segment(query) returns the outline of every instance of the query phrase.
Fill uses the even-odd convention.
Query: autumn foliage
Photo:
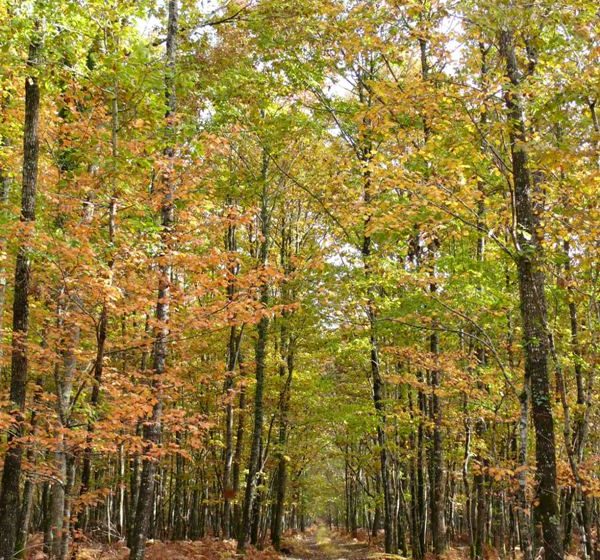
[[[589,560],[599,559],[600,498],[597,381],[598,356],[599,82],[598,8],[593,1],[259,0],[232,2],[89,0],[0,0],[0,513],[0,558],[72,558],[274,558],[310,526],[327,527],[343,547],[361,534],[379,552],[422,560],[432,557],[563,559],[570,553]],[[302,552],[316,558],[329,553],[315,541],[315,528]]]

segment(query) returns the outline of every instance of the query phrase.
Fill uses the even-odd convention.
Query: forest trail
[[[299,534],[291,547],[293,554],[282,556],[283,559],[294,560],[360,560],[368,558],[375,558],[378,554],[367,543],[339,535],[332,531],[324,525],[319,525],[314,528],[301,535]]]

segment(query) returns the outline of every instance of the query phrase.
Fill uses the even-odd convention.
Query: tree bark
[[[260,459],[260,444],[262,436],[263,420],[263,402],[264,380],[266,365],[266,349],[269,326],[269,318],[264,314],[258,323],[256,349],[255,347],[256,365],[255,376],[256,380],[254,404],[254,424],[246,484],[242,517],[238,538],[238,551],[243,552],[252,528],[252,507],[255,496]],[[265,149],[264,153],[261,172],[262,188],[260,220],[260,226],[262,237],[259,252],[259,264],[263,269],[267,264],[270,241],[270,219],[268,203],[268,188],[267,184],[268,156]],[[261,289],[260,301],[264,312],[269,302],[269,288],[264,279]]]
[[[433,423],[433,431],[430,466],[431,477],[431,491],[430,495],[431,511],[431,529],[434,553],[439,556],[444,553],[446,546],[445,507],[445,478],[443,445],[442,406],[438,392],[441,384],[441,371],[436,368],[430,372],[432,389],[431,402],[431,419]],[[439,340],[437,332],[430,335],[430,350],[434,360],[439,354]],[[431,292],[435,291],[435,286],[431,285]]]
[[[21,435],[21,425],[26,402],[26,391],[28,372],[28,359],[27,340],[29,328],[29,293],[31,270],[31,264],[29,254],[29,240],[30,230],[35,220],[35,214],[39,150],[39,129],[40,91],[37,75],[31,75],[25,79],[24,150],[21,207],[21,222],[25,230],[24,237],[20,242],[15,268],[14,287],[11,363],[10,398],[13,408],[14,420],[9,431],[9,445],[5,457],[0,492],[0,559],[7,560],[13,557],[16,539],[19,505],[19,492],[23,446],[19,439]],[[28,66],[34,69],[39,65],[40,45],[37,36],[29,46]]]
[[[386,431],[386,415],[384,399],[384,382],[381,375],[381,368],[376,330],[376,323],[377,315],[375,306],[373,286],[368,287],[367,317],[370,352],[370,374],[372,386],[372,398],[377,418],[377,439],[379,448],[380,470],[384,502],[383,506],[384,538],[385,552],[393,554],[397,551],[396,534],[396,526],[394,512],[394,501],[390,467],[390,459]],[[372,157],[372,142],[367,133],[362,140],[358,157],[362,165],[363,183],[362,201],[364,206],[366,216],[363,223],[362,244],[360,248],[365,278],[369,281],[371,276],[373,246],[370,232],[372,195],[371,172],[369,168]],[[368,75],[364,75],[359,82],[359,100],[369,107],[372,101],[363,81]],[[371,128],[369,119],[365,118],[363,123],[367,132]]]
[[[246,395],[246,388],[244,383],[240,389],[238,404],[238,420],[236,430],[236,439],[232,472],[232,493],[237,496],[240,485],[240,477],[242,462],[242,457],[244,446]],[[233,518],[234,534],[239,534],[241,523],[241,519],[242,513],[240,504],[237,501],[234,507]],[[243,374],[241,354],[239,360],[240,373]]]
[[[231,528],[232,517],[231,513],[232,483],[233,456],[234,452],[233,446],[234,426],[234,372],[239,359],[242,331],[237,329],[236,325],[231,325],[230,330],[227,351],[227,369],[224,387],[224,394],[226,401],[225,428],[225,447],[223,455],[223,487],[224,499],[222,521],[222,530],[224,538],[230,538],[232,533]],[[229,278],[227,290],[228,302],[233,301],[236,289],[236,277],[239,268],[236,261],[237,242],[235,222],[231,221],[228,227],[226,238],[226,249],[229,253],[230,263],[228,267]],[[227,219],[233,220],[231,212]]]
[[[15,551],[15,556],[22,559],[25,555],[31,522],[35,484],[31,476],[28,476],[25,481],[21,506],[19,513],[18,530]],[[38,385],[34,401],[34,409],[31,414],[31,435],[35,437],[37,430],[37,416],[36,406],[39,402],[43,389],[41,379],[38,379]],[[27,450],[27,462],[33,464],[36,462],[35,455],[35,450],[33,446]]]
[[[168,349],[169,325],[169,313],[171,293],[171,267],[168,254],[174,220],[174,198],[173,159],[175,155],[174,140],[174,121],[176,110],[175,72],[178,25],[178,0],[169,0],[166,49],[166,69],[165,76],[166,110],[165,119],[169,145],[165,151],[169,167],[163,177],[161,188],[161,242],[162,248],[159,263],[159,283],[155,317],[157,324],[155,332],[153,354],[153,375],[152,386],[156,401],[150,418],[144,423],[143,438],[146,443],[145,452],[139,486],[139,492],[131,544],[130,560],[143,560],[155,494],[156,458],[150,456],[152,452],[160,443],[162,427],[162,377],[165,372]]]
[[[0,168],[0,218],[4,219],[7,209],[11,185],[11,179],[6,169]],[[6,300],[7,284],[6,268],[3,260],[0,264],[0,341],[3,341],[3,323]],[[0,251],[5,252],[7,239],[5,234],[0,235]],[[6,140],[0,136],[0,148],[7,144]],[[4,353],[0,348],[0,359]],[[0,107],[2,111],[5,107]]]
[[[546,307],[545,282],[542,266],[542,249],[537,228],[538,222],[532,198],[532,181],[525,143],[527,139],[523,103],[519,90],[521,78],[516,57],[512,30],[503,29],[500,34],[500,46],[506,69],[506,74],[510,84],[505,93],[505,103],[508,111],[516,223],[517,262],[521,315],[523,326],[523,347],[525,358],[525,377],[531,382],[531,405],[536,441],[537,492],[538,502],[536,513],[542,527],[544,552],[546,560],[562,560],[564,555],[560,530],[559,512],[557,503],[556,452],[548,369],[549,342],[546,321]]]
[[[281,550],[281,540],[288,475],[287,471],[288,467],[286,453],[288,422],[288,415],[291,387],[294,370],[295,340],[288,323],[290,314],[284,311],[281,321],[280,329],[279,356],[279,374],[281,385],[278,404],[279,424],[277,469],[275,479],[276,484],[271,533],[271,541],[276,551]],[[293,270],[292,257],[293,238],[293,220],[288,220],[284,215],[281,233],[280,264],[288,279]],[[281,292],[281,300],[284,305],[291,303],[294,298],[286,279],[283,284]]]
[[[290,393],[294,364],[293,340],[283,325],[281,331],[281,362],[279,374],[283,384],[280,392],[279,403],[279,414],[278,455],[276,479],[275,501],[273,509],[273,519],[271,540],[275,550],[279,551],[281,547],[281,539],[287,483],[287,460],[285,450],[287,441],[288,413]]]

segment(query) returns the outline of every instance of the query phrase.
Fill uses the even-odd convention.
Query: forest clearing
[[[600,161],[600,10],[593,0],[0,0],[0,560],[171,560],[175,559],[324,560],[600,560],[600,446],[598,390]]]

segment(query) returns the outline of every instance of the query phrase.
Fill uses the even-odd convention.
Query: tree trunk
[[[433,431],[430,467],[431,477],[431,491],[430,495],[431,511],[431,529],[434,553],[438,556],[442,555],[446,549],[445,506],[445,483],[442,423],[442,408],[438,392],[440,385],[441,372],[437,368],[431,371],[431,385],[432,389],[431,404],[431,419],[433,423]],[[435,357],[439,355],[439,342],[437,333],[433,333],[430,338],[430,353]]]
[[[222,484],[224,501],[222,519],[222,532],[224,538],[230,538],[231,534],[231,480],[233,461],[233,430],[234,426],[233,403],[233,377],[237,359],[239,338],[236,332],[237,328],[233,325],[230,329],[230,334],[227,352],[227,368],[224,394],[226,401],[225,428],[225,448],[223,454],[223,479]]]
[[[265,493],[264,489],[262,487],[264,483],[264,474],[262,470],[264,449],[265,442],[261,439],[259,449],[259,466],[257,470],[255,496],[252,505],[251,523],[250,532],[250,543],[259,549],[259,531],[262,514],[262,505]]]
[[[15,268],[14,287],[11,365],[10,398],[13,408],[14,419],[9,432],[9,446],[6,452],[0,490],[0,559],[8,560],[13,556],[16,541],[19,505],[19,492],[23,446],[19,439],[21,435],[21,424],[26,402],[26,389],[28,373],[28,363],[27,340],[29,328],[29,293],[31,266],[29,255],[29,239],[25,237],[20,241]],[[25,79],[25,105],[23,171],[21,207],[21,221],[25,227],[25,236],[31,235],[30,229],[35,220],[35,209],[39,152],[39,134],[38,130],[40,101],[40,92],[37,75],[33,74]],[[37,67],[40,47],[36,37],[29,47],[28,65],[32,68]]]
[[[478,471],[474,474],[473,485],[473,493],[471,506],[470,527],[471,531],[472,555],[473,560],[483,560],[488,516],[488,489],[486,488],[487,472],[489,461],[483,453],[477,452],[475,458],[478,465]],[[483,232],[485,231],[486,196],[485,183],[478,179],[478,189],[480,196],[477,206],[477,226],[478,232],[477,236],[476,257],[478,263],[483,264],[485,260],[486,238]],[[483,91],[488,91],[488,76],[489,68],[487,60],[488,47],[480,42],[479,47],[481,55],[481,66],[480,75],[481,87]],[[478,370],[486,366],[487,359],[485,346],[478,342],[475,348]],[[483,440],[487,428],[485,418],[481,417],[476,420],[475,431],[479,440]],[[486,126],[488,117],[487,106],[484,102],[479,123],[482,127]],[[476,385],[483,390],[487,388],[479,377]],[[481,285],[476,288],[481,293]]]
[[[263,420],[263,402],[264,380],[266,365],[266,348],[269,326],[269,318],[264,314],[258,323],[257,332],[257,339],[255,352],[256,358],[256,369],[255,374],[256,380],[254,406],[254,424],[248,469],[242,517],[238,538],[238,551],[244,551],[252,526],[252,507],[255,495],[260,458],[260,444],[262,436]],[[259,252],[259,264],[264,268],[267,264],[270,241],[270,220],[268,202],[267,187],[268,155],[264,150],[261,174],[262,186],[260,221],[260,226],[262,237]],[[265,312],[269,301],[269,287],[264,281],[261,290],[260,302]]]
[[[146,442],[145,453],[140,480],[136,512],[131,543],[130,560],[142,560],[144,556],[145,546],[151,519],[154,496],[156,469],[156,459],[148,455],[160,444],[162,425],[162,377],[165,371],[168,348],[171,268],[167,255],[174,221],[174,202],[173,159],[175,155],[174,143],[174,120],[176,112],[175,73],[178,22],[178,0],[169,0],[166,49],[166,70],[165,74],[166,112],[165,117],[169,146],[164,152],[169,161],[169,167],[162,179],[161,226],[161,237],[162,253],[159,266],[159,283],[156,310],[156,326],[153,354],[153,376],[152,385],[156,400],[151,417],[145,424],[143,430],[143,437]]]
[[[52,485],[52,496],[51,521],[52,539],[51,558],[62,560],[66,557],[68,550],[70,523],[70,511],[71,495],[74,479],[74,462],[69,449],[68,435],[72,387],[76,368],[76,361],[74,350],[79,345],[79,328],[77,326],[69,328],[68,339],[64,343],[68,349],[63,352],[62,374],[58,371],[62,368],[57,365],[55,378],[57,395],[57,415],[59,419],[59,432],[57,436],[58,447],[55,452],[55,458],[59,479]],[[61,313],[62,304],[59,303],[59,316]],[[59,317],[59,323],[63,323],[63,318]]]
[[[488,505],[487,501],[488,489],[485,484],[486,480],[485,470],[487,466],[487,461],[479,455],[478,457],[479,467],[478,472],[474,475],[473,486],[473,498],[475,502],[473,510],[475,514],[473,521],[473,552],[472,556],[474,560],[484,560],[484,548],[487,519],[487,513]],[[479,419],[477,430],[479,436],[482,437],[485,428],[483,419]]]
[[[234,371],[239,360],[242,331],[233,324],[230,329],[227,352],[227,369],[224,390],[226,402],[225,427],[225,447],[223,455],[223,490],[224,498],[222,522],[222,530],[224,538],[231,538],[231,527],[232,517],[231,513],[232,483],[233,454],[234,416],[234,404],[233,400],[234,392]],[[228,270],[230,276],[227,289],[228,300],[232,301],[236,292],[235,280],[238,270],[235,254],[237,250],[236,227],[232,221],[228,226],[226,241],[226,249],[230,254],[231,261]],[[232,215],[227,217],[232,220]]]
[[[415,531],[418,541],[412,546],[417,554],[416,559],[421,560],[425,555],[427,547],[427,532],[426,479],[425,428],[424,424],[427,414],[427,401],[425,393],[419,388],[417,396],[419,408],[418,410],[419,414],[417,432],[415,467],[416,470],[414,483],[415,489],[414,510],[416,521]],[[419,371],[417,377],[419,382],[423,384],[423,374]]]
[[[377,417],[377,439],[379,448],[380,470],[384,501],[384,544],[386,553],[394,554],[397,549],[395,534],[394,506],[393,491],[391,484],[390,461],[389,452],[387,448],[386,421],[386,414],[384,400],[384,383],[382,378],[376,329],[376,311],[373,299],[374,289],[369,285],[369,300],[367,304],[367,314],[370,349],[370,374],[372,385],[372,398]],[[370,140],[366,139],[365,144],[361,152],[361,161],[364,167],[363,176],[363,203],[365,207],[366,217],[363,224],[363,236],[361,250],[364,272],[367,282],[371,276],[372,241],[369,231],[371,219],[371,179],[369,167],[372,156]]]
[[[25,481],[21,506],[19,513],[18,530],[15,551],[16,558],[24,558],[28,539],[33,506],[33,498],[35,486],[32,476],[28,476]],[[37,413],[34,406],[31,416],[31,428],[32,426],[31,436],[35,437],[37,430]],[[27,451],[27,462],[34,465],[36,461],[34,447],[30,447]],[[36,391],[35,404],[39,403],[40,397],[43,390],[42,385],[42,381],[38,379],[38,391]]]
[[[62,543],[64,515],[65,492],[67,472],[66,458],[63,446],[63,438],[59,439],[59,447],[55,453],[55,459],[59,480],[53,483],[51,489],[51,504],[50,513],[51,535],[50,558],[57,560],[60,558],[60,554]]]
[[[281,536],[283,524],[286,491],[288,474],[287,469],[286,447],[287,443],[288,414],[291,386],[294,369],[294,348],[295,342],[288,323],[289,312],[284,312],[281,320],[280,333],[280,356],[279,377],[282,384],[279,397],[279,412],[278,456],[275,495],[271,533],[271,540],[275,550],[279,551],[281,547]],[[280,265],[288,278],[293,270],[292,260],[293,221],[289,220],[284,216],[281,231]],[[290,304],[294,296],[285,280],[282,289],[281,300],[284,305]]]
[[[11,184],[11,179],[7,171],[0,167],[0,217],[3,221],[6,214]],[[6,270],[4,260],[0,261],[0,341],[3,341],[3,323],[6,299],[7,285],[7,281]],[[0,235],[0,252],[5,252],[7,239],[5,234]],[[0,136],[0,148],[6,145],[6,141]],[[4,351],[0,348],[0,359]],[[0,110],[4,111],[4,107],[0,107]]]
[[[242,385],[239,396],[238,407],[238,421],[236,431],[236,442],[233,463],[232,486],[232,494],[237,496],[239,492],[240,482],[240,476],[242,461],[242,457],[244,446],[245,417],[246,399],[246,390],[245,385]],[[235,535],[239,534],[241,523],[241,518],[242,512],[239,502],[235,502],[233,520]],[[239,361],[240,373],[243,373],[241,355]]]
[[[290,338],[286,328],[282,325],[281,332],[281,348],[282,354],[279,374],[284,383],[281,389],[279,401],[279,415],[278,456],[276,480],[275,503],[273,509],[273,519],[271,539],[275,550],[279,551],[281,547],[281,538],[287,481],[287,460],[285,450],[287,439],[287,430],[289,402],[294,363],[293,342]]]
[[[522,99],[518,91],[521,79],[515,52],[513,33],[503,28],[500,35],[500,44],[510,85],[504,96],[510,122],[510,137],[516,221],[517,261],[521,315],[523,326],[523,347],[525,358],[525,376],[531,382],[531,403],[536,442],[537,491],[538,503],[536,510],[537,516],[542,526],[544,552],[546,560],[562,560],[564,555],[560,530],[560,518],[557,501],[556,452],[548,369],[548,335],[546,323],[546,307],[545,282],[542,267],[542,250],[537,229],[538,222],[534,208],[531,177],[525,144],[527,139]]]

